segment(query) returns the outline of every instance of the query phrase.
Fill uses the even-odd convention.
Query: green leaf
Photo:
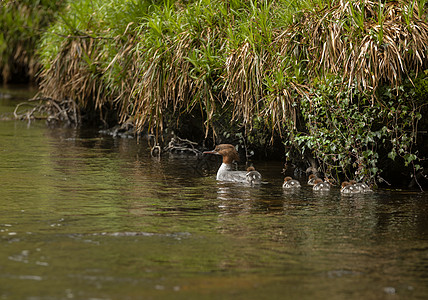
[[[395,160],[395,158],[397,154],[395,150],[392,151],[388,153],[388,157],[393,160]]]

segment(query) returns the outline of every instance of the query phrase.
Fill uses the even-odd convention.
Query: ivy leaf
[[[393,160],[395,160],[396,155],[397,155],[395,150],[392,151],[388,153],[388,157]]]

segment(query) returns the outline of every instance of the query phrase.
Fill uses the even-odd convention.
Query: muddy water
[[[428,299],[428,194],[383,190],[358,197],[341,197],[337,188],[326,194],[316,194],[306,185],[298,193],[285,193],[281,187],[281,162],[254,162],[267,183],[259,187],[217,183],[215,179],[215,170],[219,162],[212,159],[202,160],[195,157],[167,156],[153,160],[145,143],[102,135],[92,130],[48,129],[43,122],[28,123],[4,118],[0,122],[0,299]],[[17,102],[14,97],[0,98],[1,114],[10,113]]]

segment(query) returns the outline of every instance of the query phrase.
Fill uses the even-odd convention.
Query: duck
[[[234,171],[232,165],[234,161],[239,161],[239,155],[234,145],[228,144],[218,144],[213,151],[206,151],[202,153],[207,154],[213,154],[222,156],[222,163],[217,172],[216,180],[221,181],[247,183],[252,185],[261,183],[261,174],[252,167],[250,167],[245,171]]]
[[[365,183],[361,183],[354,181],[356,180],[351,180],[350,183],[353,186],[361,192],[364,193],[368,192],[372,192],[372,189]]]
[[[339,191],[343,194],[353,194],[360,193],[360,189],[355,187],[354,185],[347,181],[343,181],[341,185],[341,190]]]
[[[324,182],[321,178],[317,178],[314,182],[313,189],[315,191],[330,191],[330,184],[326,182]]]
[[[309,175],[309,176],[307,184],[310,185],[312,185],[313,186],[316,179],[318,178],[317,175],[313,174]]]
[[[300,188],[301,186],[300,182],[296,180],[289,176],[288,176],[284,178],[284,182],[282,187],[286,189],[289,189]]]

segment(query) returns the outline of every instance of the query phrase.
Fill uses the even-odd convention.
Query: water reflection
[[[405,298],[426,298],[428,294],[428,202],[426,193],[380,191],[370,194],[343,196],[336,187],[327,193],[316,193],[307,185],[293,192],[282,189],[282,162],[254,162],[268,183],[254,187],[230,183],[219,183],[214,178],[219,163],[216,159],[202,160],[198,157],[174,155],[152,159],[147,144],[130,139],[114,139],[89,130],[47,129],[43,123],[26,124],[4,120],[0,125],[0,202],[2,209],[0,220],[1,261],[0,296],[6,299],[62,299],[68,297],[82,299],[199,298],[244,298],[248,299],[277,298],[301,299],[328,298],[381,299],[393,296]]]

